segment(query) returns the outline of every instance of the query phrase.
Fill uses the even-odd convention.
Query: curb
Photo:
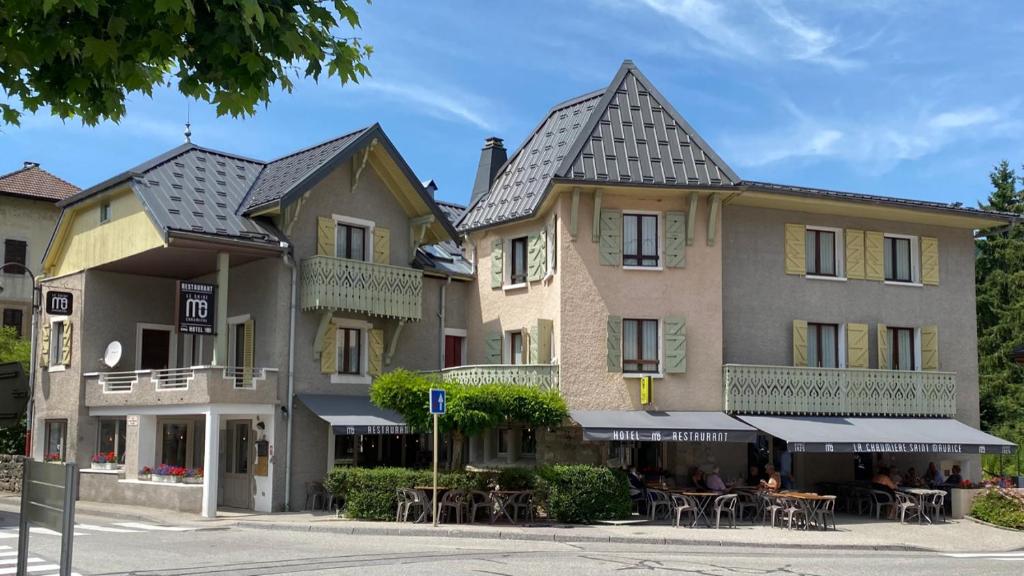
[[[235,527],[268,530],[382,536],[417,537],[439,537],[473,539],[561,542],[565,543],[597,543],[644,544],[683,546],[740,547],[783,549],[812,549],[862,551],[911,552],[937,552],[930,548],[906,545],[884,545],[826,544],[799,544],[710,540],[694,540],[659,537],[603,536],[546,533],[531,534],[519,532],[504,532],[499,530],[490,532],[480,532],[441,528],[434,530],[399,528],[386,528],[366,526],[337,526],[306,524],[272,523],[240,521],[230,524]]]
[[[984,521],[969,515],[968,514],[965,518],[975,523],[994,528],[1006,531],[1017,533],[1024,533],[1024,530],[999,525]]]

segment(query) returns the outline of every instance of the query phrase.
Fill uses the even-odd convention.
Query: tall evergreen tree
[[[1024,367],[1015,363],[1012,357],[1013,348],[1024,344],[1024,224],[993,231],[977,241],[976,282],[981,419],[983,428],[997,435],[1020,444],[1024,444]],[[1006,160],[994,167],[990,175],[993,189],[983,209],[1024,214],[1024,189],[1016,189],[1019,179]],[[997,471],[996,457],[986,457],[985,464],[986,470]]]

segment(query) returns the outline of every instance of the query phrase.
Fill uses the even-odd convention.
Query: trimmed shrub
[[[550,518],[562,523],[592,523],[596,521],[626,518],[631,514],[631,504],[628,481],[624,473],[607,468],[584,465],[554,465],[538,470],[539,480],[537,490],[538,499]]]
[[[346,514],[351,518],[371,520],[394,520],[397,506],[397,489],[419,486],[431,486],[433,481],[432,470],[401,468],[376,468],[336,467],[329,472],[324,482],[325,488],[334,495],[344,499]],[[462,472],[439,473],[438,480],[439,486],[468,491],[475,490],[488,490],[489,479],[486,475]]]
[[[498,469],[496,473],[491,473],[489,484],[500,486],[502,490],[534,490],[537,486],[537,471],[531,468],[515,467]]]
[[[970,513],[971,517],[996,525],[1013,529],[1024,530],[1024,495],[1014,489],[1001,489],[996,488],[986,490],[975,497]]]

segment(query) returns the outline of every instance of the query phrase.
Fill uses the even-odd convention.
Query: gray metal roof
[[[474,204],[460,223],[460,229],[466,231],[530,217],[537,211],[554,178],[591,183],[620,183],[669,185],[732,186],[740,179],[629,60],[623,64],[608,87],[555,106],[496,176],[489,193]]]
[[[441,275],[470,279],[474,273],[472,263],[465,258],[464,252],[459,244],[453,241],[445,241],[440,243],[422,246],[417,250],[413,265],[425,271]],[[465,212],[466,208],[458,204],[442,201],[436,201],[437,206],[447,219],[454,226]],[[436,191],[436,183],[433,187]]]
[[[445,201],[441,201],[435,200],[442,213],[451,224],[454,225],[460,220],[466,211],[466,207],[462,205]]]

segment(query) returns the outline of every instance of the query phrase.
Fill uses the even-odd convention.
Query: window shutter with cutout
[[[543,233],[533,233],[528,236],[527,261],[528,281],[532,282],[539,281],[544,277],[546,266],[546,243]]]
[[[379,376],[383,371],[384,332],[382,329],[370,329],[368,336],[369,345],[368,356],[368,373],[372,376]]]
[[[679,212],[667,212],[665,219],[666,237],[665,242],[666,266],[672,268],[681,268],[685,267],[686,261],[686,256],[685,252],[686,244],[686,224],[687,214]]]
[[[664,341],[665,373],[686,373],[686,319],[681,317],[669,317],[664,320]]]
[[[865,279],[876,281],[884,281],[884,235],[880,232],[867,231],[864,233],[865,241]]]
[[[49,366],[50,344],[51,326],[48,321],[41,326],[39,352],[39,365],[44,367]]]
[[[864,233],[862,230],[850,229],[845,229],[846,258],[845,262],[847,278],[861,280],[865,279]]]
[[[533,362],[537,364],[550,364],[552,361],[552,353],[551,348],[553,333],[553,321],[549,319],[538,319],[536,322],[536,336],[531,338],[536,354],[531,357]]]
[[[608,372],[622,372],[621,346],[622,320],[621,316],[615,316],[609,315],[607,319],[607,339],[606,343],[607,351],[607,368]]]
[[[792,325],[793,341],[793,366],[804,367],[808,365],[807,350],[807,322],[803,320],[794,320]]]
[[[73,326],[71,320],[65,320],[63,323],[62,344],[60,365],[69,366],[71,363],[72,343],[73,335]]]
[[[487,364],[502,364],[502,334],[499,332],[490,332],[486,338],[485,343],[485,351]]]
[[[798,224],[785,224],[785,273],[792,275],[804,275],[806,272],[805,249],[805,226]]]
[[[254,367],[254,321],[250,318],[243,323],[243,338],[244,342],[243,355],[242,378],[244,384],[248,385],[252,382]]]
[[[490,258],[491,274],[491,285],[492,289],[498,289],[502,287],[503,281],[503,240],[499,238],[492,241],[492,249]]]
[[[337,335],[338,327],[332,322],[328,322],[326,330],[322,342],[320,359],[321,367],[321,373],[326,374],[332,374],[337,373],[338,369],[337,360],[338,360],[337,341]]]
[[[600,216],[599,260],[601,265],[610,266],[620,266],[622,260],[621,256],[622,250],[622,212],[617,210],[602,209]]]
[[[884,324],[877,324],[877,364],[879,369],[889,369],[888,338],[887,326]]]
[[[934,325],[929,325],[921,328],[920,332],[921,336],[921,370],[939,370],[939,348],[938,327]]]
[[[390,232],[387,228],[376,226],[373,231],[373,263],[380,264],[386,265],[390,264]]]
[[[920,237],[921,261],[921,279],[923,284],[928,285],[939,285],[939,268],[938,239],[931,237]]]
[[[335,240],[337,226],[333,218],[327,217],[318,217],[317,234],[317,255],[334,257],[336,253]]]
[[[847,367],[865,369],[869,367],[869,343],[868,332],[869,328],[867,324],[852,323],[848,323],[846,340],[847,346]]]

